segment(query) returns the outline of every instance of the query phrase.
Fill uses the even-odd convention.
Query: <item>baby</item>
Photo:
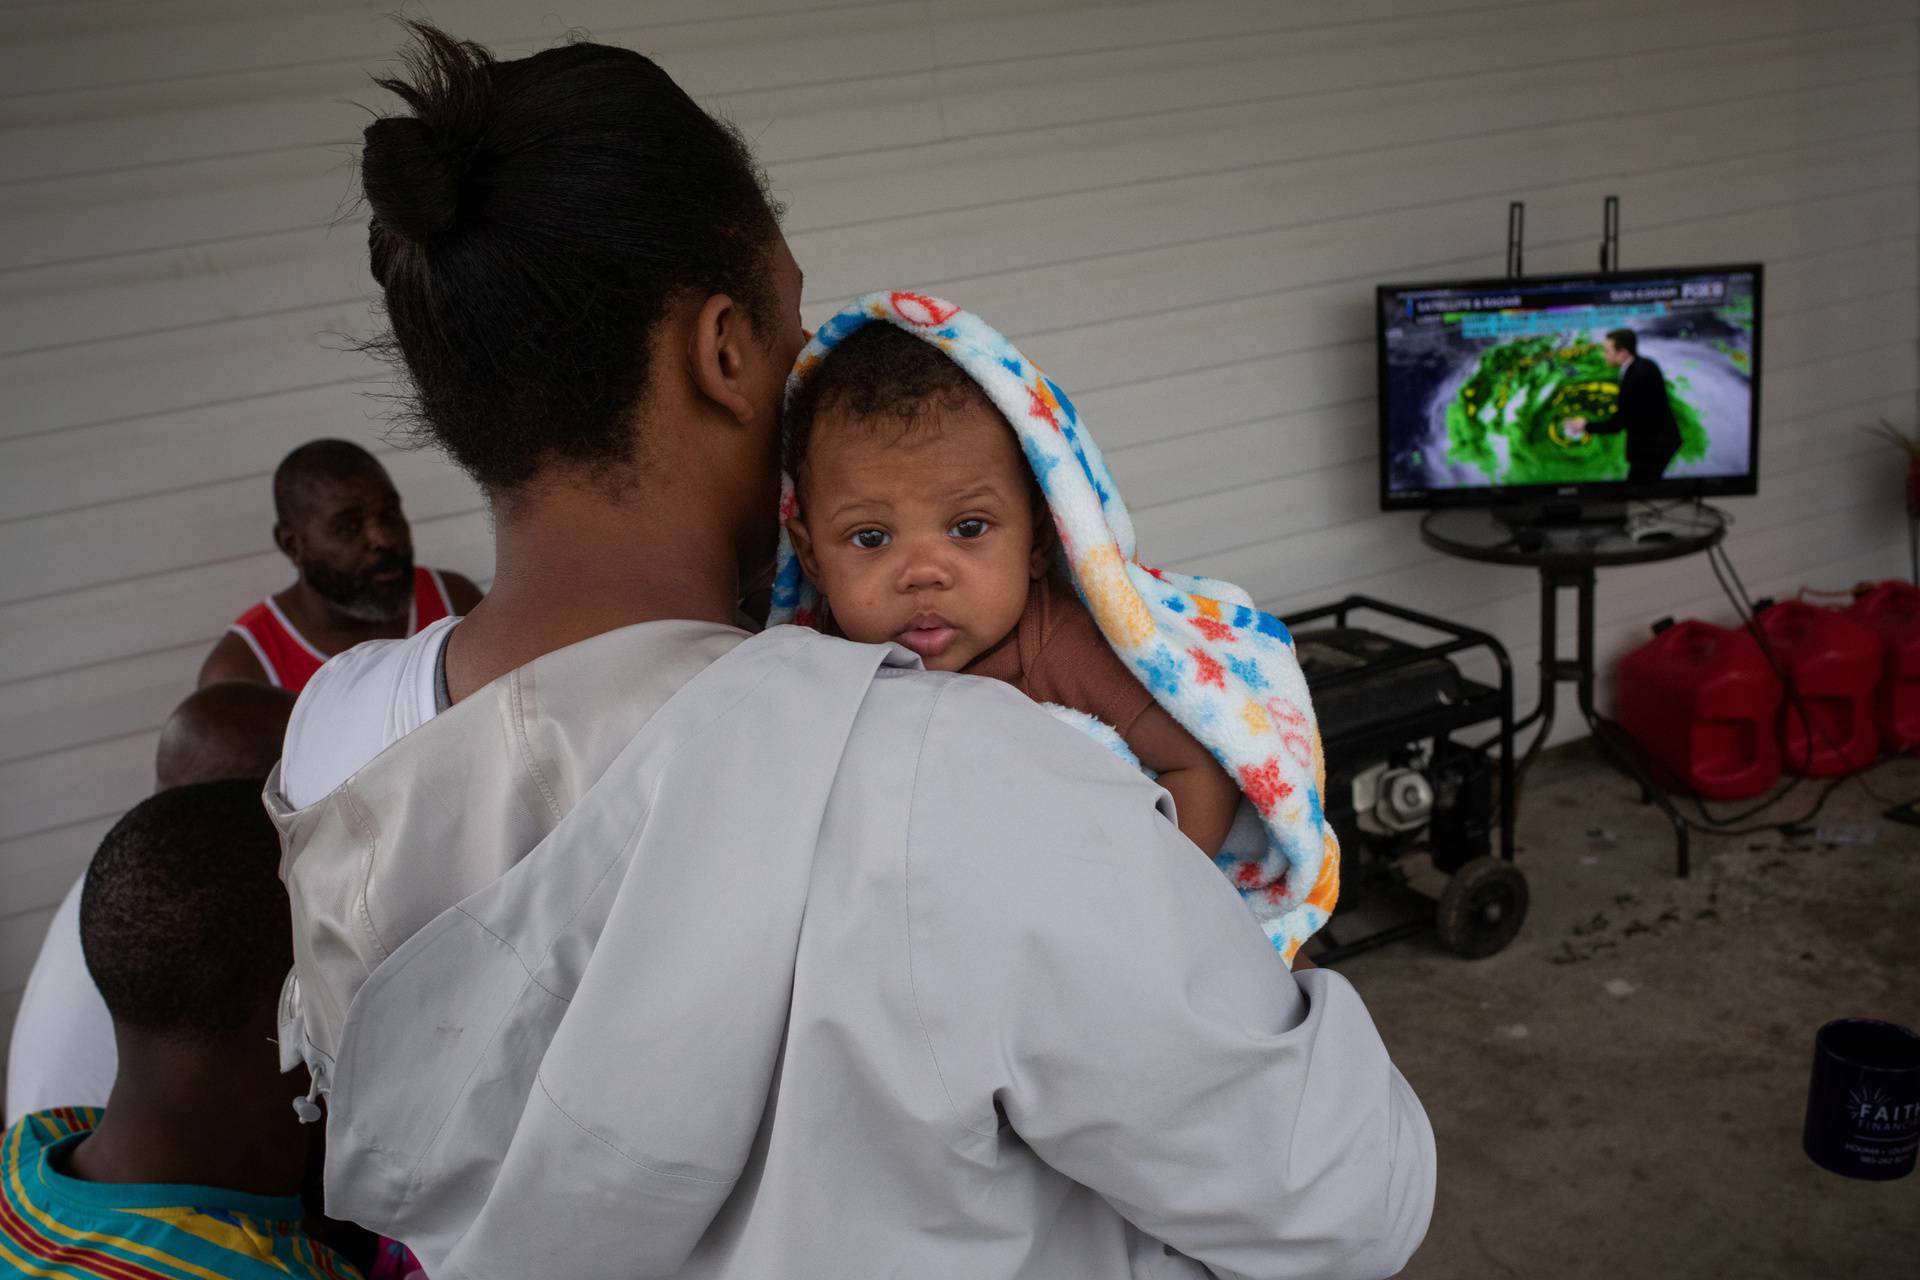
[[[919,653],[928,669],[1000,678],[1037,701],[1058,703],[1093,716],[1114,728],[1174,799],[1181,831],[1210,856],[1221,850],[1240,803],[1240,790],[1210,753],[1168,714],[1117,656],[1055,564],[1055,537],[1048,510],[1011,426],[977,383],[934,345],[887,323],[860,327],[832,348],[788,405],[786,465],[796,484],[798,509],[786,524],[800,565],[830,604],[826,628],[861,643],[896,642]]]

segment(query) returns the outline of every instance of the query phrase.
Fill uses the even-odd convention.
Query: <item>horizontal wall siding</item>
[[[1761,259],[1768,264],[1761,495],[1734,501],[1729,551],[1758,594],[1904,573],[1904,530],[1894,458],[1860,427],[1881,417],[1911,428],[1920,396],[1920,21],[1908,0],[1502,3],[1461,0],[962,0],[829,4],[811,0],[566,0],[539,6],[453,0],[433,5],[435,19],[510,56],[581,31],[646,51],[749,135],[788,205],[787,233],[808,276],[808,321],[875,286],[925,287],[965,303],[1011,334],[1074,394],[1130,499],[1148,558],[1232,579],[1282,611],[1362,591],[1487,627],[1508,642],[1527,704],[1539,640],[1533,575],[1436,556],[1419,542],[1416,515],[1377,512],[1372,286],[1379,281],[1500,273],[1506,200],[1526,199],[1533,271],[1589,267],[1604,195],[1622,197],[1624,264]],[[392,23],[348,0],[73,0],[0,4],[0,802],[0,1026],[9,1018],[48,917],[110,821],[150,787],[155,731],[227,620],[289,575],[271,544],[267,476],[287,449],[319,434],[355,437],[382,453],[405,494],[422,560],[489,579],[491,533],[474,487],[434,455],[397,450],[383,435],[390,382],[353,344],[374,330],[352,151],[398,39]],[[1610,661],[1664,614],[1727,615],[1705,563],[1687,560],[1604,574],[1599,639]]]

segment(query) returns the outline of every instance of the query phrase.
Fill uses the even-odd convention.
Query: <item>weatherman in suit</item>
[[[1619,329],[1605,335],[1604,358],[1620,370],[1616,412],[1609,418],[1591,421],[1576,416],[1563,424],[1569,438],[1625,433],[1629,483],[1642,483],[1660,480],[1682,441],[1661,368],[1654,361],[1637,357],[1637,335],[1631,330]]]

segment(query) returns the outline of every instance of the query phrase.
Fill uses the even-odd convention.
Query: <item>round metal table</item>
[[[1540,683],[1535,709],[1514,724],[1517,732],[1537,722],[1540,726],[1515,771],[1519,777],[1544,745],[1554,721],[1559,684],[1576,684],[1578,708],[1598,743],[1642,786],[1643,794],[1661,806],[1675,831],[1677,875],[1687,877],[1690,867],[1688,826],[1663,790],[1652,781],[1632,751],[1622,750],[1614,735],[1624,733],[1595,709],[1594,600],[1597,569],[1657,562],[1705,552],[1723,539],[1729,523],[1724,512],[1700,502],[1650,511],[1625,521],[1581,524],[1526,524],[1503,521],[1487,508],[1442,509],[1428,513],[1420,525],[1423,542],[1437,550],[1469,560],[1536,569],[1540,578]],[[1563,660],[1558,653],[1558,597],[1563,588],[1577,592],[1577,656]]]

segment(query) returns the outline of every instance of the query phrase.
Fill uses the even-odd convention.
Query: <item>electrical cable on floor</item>
[[[1799,817],[1735,828],[1713,828],[1710,833],[1725,836],[1740,836],[1780,831],[1786,828],[1800,827],[1812,821],[1819,813],[1833,793],[1847,782],[1863,782],[1862,775],[1870,769],[1889,763],[1890,758],[1877,761],[1863,769],[1832,778],[1823,789],[1813,805],[1807,812]]]
[[[1743,827],[1732,825],[1741,819],[1736,815],[1716,821],[1698,822],[1681,814],[1679,820],[1691,830],[1707,835],[1736,836],[1762,833],[1803,825],[1817,816],[1833,793],[1846,782],[1859,782],[1875,800],[1886,803],[1865,784],[1864,774],[1887,765],[1902,757],[1885,756],[1859,769],[1830,778],[1812,806],[1804,813],[1794,818],[1771,820]],[[1596,730],[1602,727],[1630,746],[1644,765],[1652,761],[1644,746],[1622,727],[1602,717],[1596,719]],[[1792,788],[1788,788],[1762,806],[1748,811],[1748,816],[1779,803]]]
[[[1711,812],[1705,800],[1697,795],[1690,797],[1694,806],[1700,813],[1702,822],[1710,826],[1727,826],[1743,822],[1781,802],[1807,781],[1805,777],[1796,775],[1775,788],[1772,794],[1763,800],[1738,813],[1717,815]]]
[[[1920,798],[1903,802],[1892,800],[1875,790],[1866,783],[1863,774],[1853,775],[1860,778],[1862,788],[1875,802],[1898,808],[1903,804],[1913,804],[1920,803]],[[1887,757],[1890,759],[1899,757]]]

